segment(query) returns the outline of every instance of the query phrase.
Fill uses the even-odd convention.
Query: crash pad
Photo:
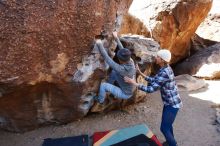
[[[162,146],[158,139],[156,137],[148,127],[146,124],[138,124],[140,125],[136,125],[126,128],[119,129],[106,131],[99,132],[95,132],[93,135],[93,146],[108,146],[113,145],[118,143],[129,139],[142,134],[151,139],[158,145],[156,146]]]
[[[44,139],[43,145],[41,146],[89,146],[89,136],[87,135],[83,135],[79,136],[70,137],[58,138],[53,138],[55,139],[50,138]]]

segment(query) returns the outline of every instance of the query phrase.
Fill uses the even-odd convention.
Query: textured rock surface
[[[69,1],[64,0],[58,1],[15,1],[3,1],[0,5],[1,22],[0,27],[0,52],[1,56],[0,61],[1,61],[0,66],[1,70],[0,75],[0,81],[4,82],[6,80],[14,79],[12,84],[34,84],[41,81],[56,82],[60,79],[64,79],[68,73],[73,73],[76,68],[77,63],[81,62],[82,56],[89,54],[91,51],[91,44],[95,36],[100,35],[100,32],[104,31],[107,33],[111,32],[116,26],[115,22],[117,15],[119,16],[129,8],[130,1],[113,1],[109,0],[105,1],[97,1],[93,0],[89,1],[77,1],[73,0]]]
[[[220,25],[220,13],[216,13],[218,14],[209,14],[207,18],[205,20],[198,28],[196,32],[198,35],[205,39],[211,40],[214,41],[220,42],[220,29],[219,31]]]
[[[196,31],[197,34],[201,37],[205,39],[211,40],[214,41],[220,42],[220,8],[219,10],[220,5],[220,1],[218,0],[213,0],[213,4],[208,16],[202,24],[201,22],[201,24]]]
[[[200,24],[205,18],[211,8],[212,0],[187,0],[189,1],[181,0],[178,1],[174,0],[164,0],[152,1],[138,0],[134,0],[129,10],[130,14],[140,19],[152,34],[153,38],[158,41],[162,48],[170,49],[173,55],[172,62],[176,62],[181,59],[189,55],[190,47],[190,37],[192,37]]]
[[[220,78],[220,43],[218,43],[214,45],[200,51],[199,51],[187,59],[183,62],[177,65],[174,71],[176,75],[183,74],[189,74],[194,76],[199,77],[205,78],[212,79]]]
[[[149,31],[142,21],[129,14],[128,14],[124,16],[123,19],[122,24],[120,30],[120,32],[118,33],[123,34],[129,34],[142,35],[148,37],[150,36],[150,32]]]
[[[124,36],[121,38],[121,42],[123,43],[125,47],[131,50],[134,56],[133,57],[133,58],[138,64],[143,65],[146,63],[153,63],[154,61],[153,56],[155,56],[157,51],[158,51],[160,46],[159,45],[155,40],[148,38],[142,37],[144,36],[132,35],[127,35],[129,36]]]
[[[192,55],[198,51],[203,49],[207,49],[206,48],[215,44],[218,43],[218,42],[206,39],[203,38],[196,34],[195,33],[193,37],[191,37],[191,44],[190,55]]]
[[[181,91],[193,91],[206,87],[207,85],[204,80],[193,77],[187,74],[183,74],[183,75],[176,76],[175,79],[176,82],[178,86],[178,89]]]
[[[218,0],[213,0],[212,8],[211,9],[208,15],[204,21],[202,22],[196,31],[196,34],[191,38],[192,42],[191,52],[193,53],[194,52],[208,47],[209,46],[213,45],[218,42],[220,42],[220,11],[219,9],[220,5],[220,1]]]
[[[101,1],[92,0],[88,1],[84,0],[62,0],[46,1],[42,0],[38,1],[31,0],[18,1],[9,0],[5,1],[0,1],[0,94],[0,127],[12,131],[24,131],[39,127],[39,126],[54,123],[65,123],[80,118],[86,114],[92,102],[91,98],[98,88],[101,78],[105,77],[105,71],[101,69],[91,69],[86,72],[93,71],[81,82],[72,81],[72,76],[82,66],[88,66],[86,59],[92,51],[92,44],[95,37],[100,37],[100,33],[106,36],[119,27],[122,19],[122,15],[128,10],[131,0],[99,0]],[[95,60],[91,58],[88,60]]]

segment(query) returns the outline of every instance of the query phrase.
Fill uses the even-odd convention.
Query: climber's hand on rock
[[[97,43],[98,45],[103,43],[102,42],[100,39],[97,39],[96,41],[96,45]]]
[[[112,34],[114,38],[115,38],[119,37],[117,36],[117,32],[115,30]]]

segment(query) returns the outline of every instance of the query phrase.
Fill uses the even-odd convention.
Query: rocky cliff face
[[[196,32],[199,36],[205,39],[207,39],[213,41],[219,42],[220,40],[220,29],[219,31],[220,25],[220,13],[216,13],[214,14],[210,13],[206,18],[204,22],[199,26]]]
[[[205,18],[211,8],[212,0],[187,0],[189,1],[183,0],[178,1],[170,0],[146,1],[144,0],[134,0],[128,12],[135,17],[140,19],[140,20],[150,32],[150,33],[155,40],[158,41],[162,48],[166,48],[171,50],[173,56],[172,61],[174,63],[181,59],[182,59],[188,56],[190,52],[190,37],[192,37],[200,24]],[[126,20],[124,21],[131,22]]]
[[[120,26],[121,20],[123,15],[128,9],[132,1],[130,0],[103,0],[99,1],[93,0],[88,1],[84,0],[62,0],[46,1],[42,0],[36,1],[32,0],[28,1],[24,0],[20,1],[9,0],[0,2],[0,72],[0,127],[6,129],[13,131],[26,131],[44,125],[52,123],[65,123],[84,116],[88,111],[92,101],[90,100],[92,95],[89,91],[96,92],[101,78],[105,76],[105,68],[97,69],[87,71],[90,76],[81,82],[72,81],[72,76],[83,66],[89,66],[85,61],[86,56],[92,52],[92,44],[95,37],[100,37],[101,34],[106,36]]]
[[[211,9],[208,15],[205,20],[206,21],[203,21],[196,31],[196,35],[197,34],[201,37],[207,40],[207,39],[213,41],[220,42],[220,29],[219,31],[220,25],[220,8],[219,10],[220,5],[220,1],[218,0],[213,0],[212,8]]]
[[[89,54],[91,51],[91,45],[94,38],[102,32],[107,34],[116,28],[119,18],[129,7],[131,1],[113,1],[109,0],[105,1],[97,1],[93,0],[89,1],[80,1],[72,0],[68,1],[64,0],[58,1],[45,1],[41,0],[37,2],[33,1],[12,1],[1,1],[0,6],[1,21],[0,28],[0,55],[1,53],[0,64],[0,79],[3,83],[6,81],[14,81],[12,83],[16,85],[21,84],[29,84],[34,85],[39,82],[43,81],[54,82],[59,82],[59,79],[64,79],[68,74],[72,74],[77,67],[77,64],[82,61],[82,56]]]

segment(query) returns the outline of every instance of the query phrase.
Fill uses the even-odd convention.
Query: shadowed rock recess
[[[63,124],[80,118],[86,115],[92,103],[91,96],[97,92],[100,81],[106,76],[106,69],[102,62],[98,62],[99,58],[97,53],[92,53],[92,45],[94,38],[102,34],[108,35],[115,29],[119,28],[124,13],[126,13],[132,1],[133,0],[91,0],[87,1],[83,0],[59,0],[50,1],[40,0],[36,1],[32,0],[24,0],[20,1],[8,0],[6,1],[0,1],[0,92],[0,127],[12,131],[21,132],[33,129],[44,125],[53,124]],[[72,80],[73,75],[82,79]],[[82,69],[85,72],[77,72]],[[83,73],[83,75],[78,74]]]
[[[208,48],[201,50],[200,50],[193,55],[188,58],[179,64],[175,67],[174,71],[176,75],[184,74],[188,74],[192,75],[196,77],[208,79],[219,79],[220,77],[220,43],[217,43],[217,44],[208,47]]]

